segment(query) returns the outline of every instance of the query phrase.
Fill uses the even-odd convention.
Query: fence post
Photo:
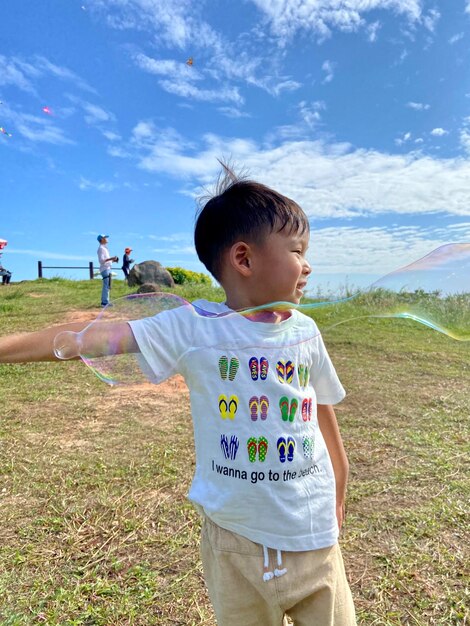
[[[42,266],[42,262],[40,261],[38,261],[38,278],[42,278],[43,277]]]
[[[94,271],[93,262],[89,262],[89,276],[92,281],[94,277]]]

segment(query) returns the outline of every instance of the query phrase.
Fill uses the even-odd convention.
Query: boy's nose
[[[312,272],[312,268],[307,260],[306,259],[304,263],[303,272],[304,274],[308,275]]]

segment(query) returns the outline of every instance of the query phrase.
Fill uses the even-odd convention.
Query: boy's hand
[[[118,256],[115,256],[110,259],[114,262],[118,262],[119,259]]]

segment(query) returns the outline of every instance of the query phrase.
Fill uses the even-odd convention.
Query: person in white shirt
[[[354,606],[337,540],[344,517],[348,463],[332,404],[341,401],[345,394],[314,321],[297,310],[312,269],[306,259],[310,230],[307,216],[297,203],[260,183],[236,179],[228,168],[216,195],[207,201],[198,215],[195,228],[195,247],[200,259],[225,290],[225,303],[200,301],[133,322],[94,323],[79,337],[82,355],[136,354],[144,373],[156,384],[179,371],[189,385],[197,462],[189,496],[203,517],[201,548],[204,576],[219,626],[281,626],[289,616],[296,626],[352,626],[356,623]],[[0,362],[55,359],[54,340],[61,331],[81,331],[87,325],[79,322],[0,342]],[[103,351],[102,345],[112,345],[114,352]]]
[[[97,252],[99,266],[99,270],[103,280],[101,298],[101,306],[104,307],[109,304],[109,296],[111,284],[111,271],[112,263],[118,261],[118,256],[110,256],[107,246],[109,235],[100,234],[96,237],[100,245],[99,246]]]

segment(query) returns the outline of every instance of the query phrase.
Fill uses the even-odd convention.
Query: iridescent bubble
[[[231,320],[241,316],[250,322],[277,323],[286,318],[291,310],[296,309],[314,319],[322,308],[319,325],[322,332],[344,323],[370,317],[411,319],[460,341],[470,341],[470,243],[443,245],[416,262],[392,272],[374,283],[367,289],[347,298],[330,301],[310,301],[297,305],[287,302],[276,302],[240,311],[225,310],[221,312],[198,302],[192,304],[180,297],[169,293],[133,295],[118,299],[103,311],[99,317],[79,333],[63,332],[56,337],[54,348],[57,357],[63,359],[80,357],[101,379],[110,384],[157,382],[164,377],[154,372],[139,352],[128,352],[129,321],[155,317],[163,322],[176,309],[185,316],[186,326],[191,327],[197,322],[202,332],[191,335],[189,350],[249,348],[243,336],[231,331]],[[281,331],[266,349],[276,350],[280,347],[315,340],[319,332],[315,324],[311,324],[309,333],[301,332],[284,336]],[[214,321],[220,324],[225,320],[222,336],[219,343],[203,330]]]
[[[457,243],[442,246],[420,259],[381,278],[364,291],[348,298],[334,302],[315,303],[315,306],[329,306],[323,321],[322,329],[326,330],[339,324],[366,317],[400,318],[413,320],[459,341],[470,341],[470,243]],[[301,305],[301,310],[310,305]]]
[[[153,374],[138,352],[126,352],[126,340],[129,321],[150,318],[169,310],[191,306],[187,301],[174,294],[160,293],[156,294],[137,294],[120,298],[104,309],[96,319],[79,332],[67,331],[59,333],[54,339],[54,351],[57,358],[64,360],[80,357],[100,379],[109,384],[133,384],[143,382],[155,382]]]

